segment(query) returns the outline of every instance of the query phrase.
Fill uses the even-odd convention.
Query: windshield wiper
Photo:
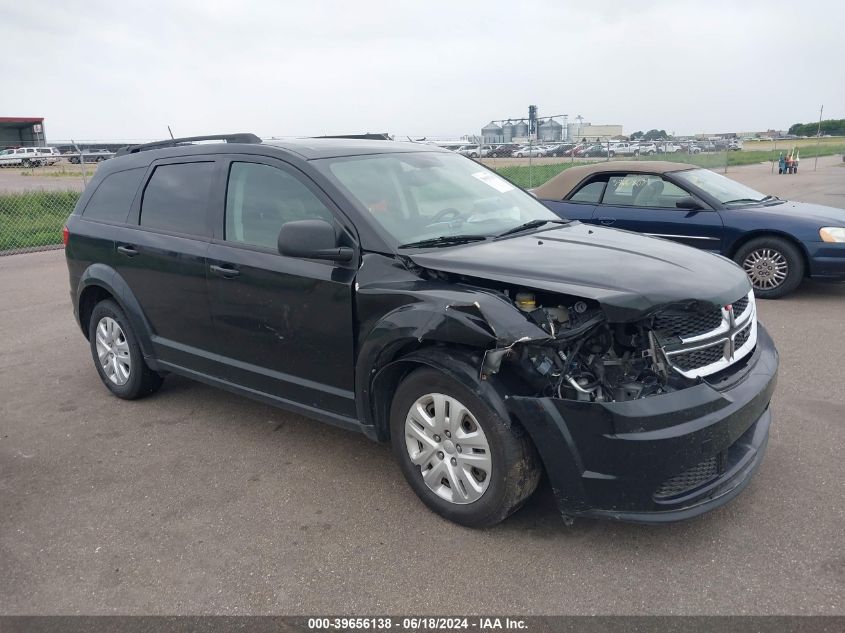
[[[488,240],[488,236],[482,235],[447,235],[404,244],[401,245],[397,248],[419,248],[445,246],[463,244],[472,242]]]
[[[557,219],[553,220],[549,219],[535,219],[507,230],[495,236],[496,238],[500,238],[506,236],[539,227],[548,223],[565,224],[569,224],[568,220]]]
[[[743,199],[738,199],[726,201],[722,204],[745,203],[759,203],[763,202],[768,198],[758,199],[754,199],[747,198]]]

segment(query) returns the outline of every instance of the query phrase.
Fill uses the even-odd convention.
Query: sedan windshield
[[[673,174],[678,180],[701,189],[723,204],[733,204],[763,202],[772,198],[744,185],[706,169],[694,169],[686,171],[677,172]]]
[[[329,159],[319,162],[321,169],[341,185],[399,245],[414,245],[418,242],[444,246],[471,241],[478,236],[489,237],[498,235],[534,220],[560,221],[559,217],[535,199],[506,180],[469,159],[455,154],[422,152],[382,154]],[[527,228],[538,228],[533,224]]]

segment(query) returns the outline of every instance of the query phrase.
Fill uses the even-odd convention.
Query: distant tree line
[[[639,140],[648,141],[669,139],[670,135],[663,129],[652,129],[646,132],[636,131],[630,135],[630,140]]]
[[[845,119],[830,119],[821,121],[820,131],[822,135],[841,136],[845,136]],[[815,136],[819,130],[819,124],[817,121],[808,123],[798,123],[794,124],[789,128],[788,133],[793,135],[802,136]]]

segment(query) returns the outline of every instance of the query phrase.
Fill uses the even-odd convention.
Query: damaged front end
[[[531,290],[505,288],[501,290],[528,321],[546,334],[486,350],[481,363],[480,378],[503,384],[508,414],[528,430],[541,454],[564,517],[590,515],[644,522],[670,521],[691,517],[721,505],[737,495],[751,479],[765,451],[770,421],[768,406],[776,384],[777,355],[770,338],[758,324],[753,292],[723,306],[689,300],[658,306],[630,322],[610,323],[598,302]]]
[[[728,501],[746,485],[763,456],[770,420],[768,408],[776,382],[778,357],[771,340],[757,321],[754,298],[745,279],[720,302],[668,297],[633,309],[621,309],[606,297],[580,296],[422,267],[411,261],[370,255],[359,273],[356,298],[362,333],[356,374],[361,419],[387,420],[391,392],[414,363],[425,363],[445,372],[486,399],[499,414],[527,431],[539,453],[564,516],[593,515],[647,522],[678,520],[699,514]]]
[[[704,377],[718,373],[747,356],[755,346],[757,337],[756,308],[752,291],[726,307],[692,301],[657,307],[641,318],[630,322],[610,323],[598,302],[520,289],[503,289],[526,318],[548,335],[538,340],[521,340],[507,346],[489,350],[485,354],[481,369],[482,379],[501,371],[503,363],[530,385],[535,395],[588,402],[621,402],[670,393],[694,386]]]

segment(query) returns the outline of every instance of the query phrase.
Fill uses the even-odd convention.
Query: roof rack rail
[[[223,134],[176,138],[136,145],[130,145],[119,149],[116,153],[117,156],[144,151],[164,148],[193,143],[199,141],[222,141],[228,143],[258,144],[263,141],[253,133],[236,133],[234,134]]]
[[[387,132],[383,133],[375,133],[353,134],[332,135],[328,135],[313,137],[311,138],[336,139],[346,139],[369,140],[392,140]]]

